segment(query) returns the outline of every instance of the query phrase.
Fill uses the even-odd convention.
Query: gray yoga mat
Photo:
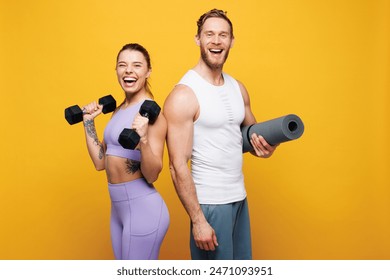
[[[304,125],[302,121],[298,116],[293,114],[289,114],[278,118],[267,121],[244,127],[241,129],[243,137],[243,153],[254,150],[250,142],[250,135],[255,133],[264,137],[267,142],[271,145],[275,145],[284,142],[297,139],[303,134],[304,130]]]

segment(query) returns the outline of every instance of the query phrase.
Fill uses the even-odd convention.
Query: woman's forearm
[[[96,131],[94,120],[84,120],[83,122],[86,139],[87,149],[97,171],[98,170],[102,170],[105,168],[104,163],[104,147],[103,143],[99,141]]]

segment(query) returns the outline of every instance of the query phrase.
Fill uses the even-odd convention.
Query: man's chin
[[[206,65],[210,68],[214,70],[217,70],[222,69],[225,62],[225,61],[224,59],[221,63],[221,61],[213,62],[212,60],[209,59],[205,60]]]
[[[222,63],[212,63],[209,65],[211,69],[212,68],[214,70],[221,70],[223,68],[224,62]]]

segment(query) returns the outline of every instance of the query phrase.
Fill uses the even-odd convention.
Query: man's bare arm
[[[195,241],[198,247],[205,250],[214,250],[217,243],[215,232],[207,222],[200,207],[197,197],[194,183],[188,163],[191,157],[193,142],[194,119],[196,118],[199,108],[197,100],[191,89],[183,85],[179,85],[175,87],[166,100],[164,106],[164,114],[167,120],[168,125],[167,144],[170,161],[170,170],[173,182],[177,193],[182,203],[190,218],[193,225],[193,233]]]

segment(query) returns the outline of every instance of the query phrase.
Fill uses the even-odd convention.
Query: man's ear
[[[200,46],[200,39],[198,35],[195,35],[194,39],[196,44],[198,45],[196,46]]]
[[[233,48],[235,40],[233,36],[232,41],[230,47],[231,48]]]

